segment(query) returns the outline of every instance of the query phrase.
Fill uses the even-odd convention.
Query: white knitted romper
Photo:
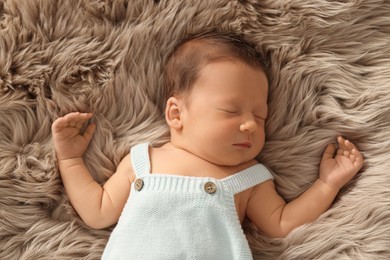
[[[243,231],[235,208],[234,195],[258,184],[273,178],[270,172],[261,164],[257,164],[221,180],[207,177],[194,177],[160,174],[150,174],[149,145],[145,143],[132,147],[131,152],[131,161],[137,180],[132,184],[130,195],[117,224],[110,237],[102,258],[107,260],[126,259],[133,260],[198,259],[207,260],[252,259],[251,251]]]

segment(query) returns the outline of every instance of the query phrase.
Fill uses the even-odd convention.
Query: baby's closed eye
[[[223,111],[227,113],[234,114],[239,113],[239,111],[238,110],[230,109],[220,109]]]
[[[262,120],[266,120],[267,116],[261,115],[255,115],[257,114],[253,115],[258,119]]]
[[[233,115],[237,115],[241,112],[238,109],[234,108],[218,108],[218,110],[226,114]]]

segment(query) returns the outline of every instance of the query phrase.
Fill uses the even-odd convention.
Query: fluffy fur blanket
[[[0,0],[0,259],[99,259],[111,230],[91,230],[84,225],[70,205],[61,182],[51,139],[51,124],[54,119],[71,111],[93,111],[98,128],[85,159],[96,180],[102,183],[115,171],[116,166],[132,145],[147,140],[158,144],[166,140],[167,130],[158,107],[162,68],[168,55],[178,40],[188,33],[198,32],[210,27],[237,32],[255,43],[269,63],[270,86],[269,119],[266,126],[267,142],[259,159],[274,172],[279,193],[288,201],[302,193],[317,177],[320,158],[326,144],[335,141],[337,135],[342,135],[356,143],[365,156],[365,167],[340,193],[331,208],[316,221],[296,229],[286,239],[270,239],[262,235],[248,222],[245,228],[256,259],[390,259],[390,2],[386,0],[351,0],[347,1],[313,0],[212,0],[208,1],[130,0]]]

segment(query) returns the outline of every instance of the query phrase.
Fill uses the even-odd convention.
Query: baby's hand
[[[94,132],[96,128],[95,124],[89,124],[82,134],[81,131],[86,122],[92,117],[92,113],[83,113],[75,112],[67,114],[63,117],[56,119],[52,125],[52,131],[54,144],[58,159],[61,160],[71,159],[73,158],[82,157],[86,150],[93,136]]]
[[[326,148],[323,155],[321,162],[320,169],[320,179],[325,183],[331,187],[338,190],[342,188],[346,183],[350,181],[361,168],[364,161],[362,155],[355,146],[354,144],[340,136],[337,140],[338,142],[338,149],[335,144],[329,144]]]

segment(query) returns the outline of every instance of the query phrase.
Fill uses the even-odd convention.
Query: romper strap
[[[149,143],[142,143],[131,147],[131,161],[135,175],[136,178],[140,177],[144,175],[150,174],[150,169],[149,148]]]
[[[234,194],[237,194],[247,189],[255,186],[265,181],[274,179],[273,175],[270,172],[264,165],[259,163],[254,165],[235,174],[221,180],[229,189],[233,191]]]

